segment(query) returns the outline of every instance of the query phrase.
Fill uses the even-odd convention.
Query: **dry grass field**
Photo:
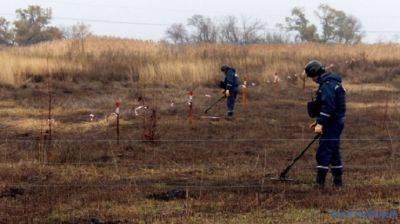
[[[355,223],[396,223],[400,217],[389,219],[355,219],[333,218],[332,211],[399,211],[400,207],[400,111],[398,99],[400,95],[400,47],[396,45],[370,45],[348,46],[337,45],[237,46],[210,45],[177,47],[147,42],[99,38],[87,40],[84,44],[75,42],[54,42],[23,48],[4,49],[0,50],[0,191],[0,223]],[[289,183],[272,182],[269,178],[275,176],[297,155],[314,135],[307,127],[312,121],[307,117],[305,105],[316,86],[308,80],[303,88],[301,74],[303,65],[312,58],[317,58],[329,64],[335,64],[334,69],[343,74],[348,92],[348,113],[342,146],[343,159],[345,163],[345,188],[333,189],[329,181],[326,189],[318,190],[313,187],[316,144],[298,163],[289,175],[297,181]],[[224,103],[220,104],[209,113],[223,118],[216,121],[202,119],[204,109],[221,96],[216,84],[220,78],[218,66],[225,63],[235,66],[241,76],[249,82],[249,87],[239,95],[235,120],[226,120]],[[121,101],[120,136],[118,142],[116,120],[113,114],[116,101]],[[189,120],[188,91],[194,91],[193,118]],[[275,71],[282,81],[277,85],[271,83]],[[49,120],[49,96],[51,96],[51,115]],[[149,109],[134,109],[146,105]]]

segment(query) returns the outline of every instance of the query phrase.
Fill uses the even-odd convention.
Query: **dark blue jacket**
[[[345,117],[346,109],[346,93],[342,85],[342,81],[341,77],[337,74],[333,73],[327,73],[318,78],[319,87],[316,100],[320,107],[320,112],[317,118],[317,123],[326,126],[332,121],[337,119],[341,119]]]
[[[226,89],[232,91],[238,90],[237,89],[240,84],[239,78],[236,73],[236,70],[234,68],[230,68],[226,71],[225,75],[225,79]]]

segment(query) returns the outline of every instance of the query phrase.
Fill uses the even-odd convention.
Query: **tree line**
[[[166,37],[167,41],[177,44],[200,43],[216,43],[239,44],[249,44],[264,43],[271,44],[294,43],[308,42],[331,43],[354,44],[360,43],[364,35],[361,23],[357,18],[348,14],[343,11],[335,9],[325,4],[321,4],[315,12],[320,23],[321,32],[318,32],[317,26],[311,23],[307,17],[303,8],[297,7],[293,8],[290,16],[285,18],[285,22],[276,26],[278,31],[272,31],[266,28],[266,24],[258,20],[254,20],[247,18],[243,18],[239,19],[234,16],[228,16],[220,21],[215,21],[208,17],[201,15],[195,15],[189,18],[186,24],[178,23],[171,25],[166,31]]]
[[[13,46],[24,46],[39,43],[45,41],[49,41],[61,39],[82,39],[92,34],[88,25],[82,23],[78,23],[72,26],[62,28],[50,25],[52,17],[52,10],[49,8],[45,9],[36,5],[32,5],[24,9],[20,9],[16,10],[16,21],[11,22],[0,16],[0,45]]]
[[[364,35],[360,21],[355,17],[348,14],[343,11],[335,9],[325,4],[321,4],[315,12],[320,23],[321,31],[319,31],[317,26],[311,23],[307,17],[303,8],[296,7],[292,9],[290,16],[286,17],[284,23],[276,25],[276,31],[272,31],[266,28],[266,24],[258,19],[244,18],[239,19],[234,16],[226,16],[220,21],[215,21],[208,17],[201,15],[194,15],[187,20],[186,24],[178,23],[171,25],[166,31],[166,40],[175,44],[207,43],[246,44],[254,44],[258,43],[275,44],[295,43],[308,42],[331,43],[356,44],[361,42]],[[22,46],[60,39],[76,39],[81,40],[92,34],[88,25],[82,23],[78,23],[72,26],[62,28],[50,25],[52,17],[52,10],[49,8],[44,9],[36,5],[32,5],[24,9],[20,9],[16,10],[16,17],[15,21],[11,22],[0,16],[0,45],[15,46]]]

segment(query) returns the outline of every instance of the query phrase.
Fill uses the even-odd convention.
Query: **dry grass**
[[[287,75],[301,74],[303,65],[310,59],[318,58],[328,64],[332,63],[350,79],[357,81],[380,81],[390,79],[399,72],[400,49],[398,45],[360,45],[356,46],[307,44],[286,46],[282,45],[259,45],[245,46],[211,45],[185,46],[174,47],[150,42],[101,38],[94,38],[86,41],[83,50],[80,42],[68,41],[62,41],[54,43],[48,43],[22,48],[16,48],[0,51],[0,82],[18,86],[23,85],[30,79],[39,76],[53,75],[56,79],[77,81],[82,80],[94,80],[106,82],[113,81],[138,81],[144,84],[187,85],[202,84],[209,84],[216,79],[217,69],[223,63],[235,65],[241,75],[253,80],[264,82],[270,79],[276,71],[284,80]],[[384,75],[379,77],[375,76],[377,72]]]
[[[20,76],[21,88],[1,87],[0,102],[0,194],[0,223],[89,223],[99,221],[106,223],[356,223],[394,223],[399,220],[366,220],[334,219],[328,212],[342,210],[356,211],[400,209],[399,167],[399,153],[400,117],[396,99],[400,96],[399,89],[395,83],[388,83],[393,77],[383,75],[382,70],[393,75],[397,65],[394,58],[396,46],[331,46],[313,45],[232,47],[218,45],[172,48],[156,44],[122,40],[90,39],[85,46],[86,55],[79,59],[77,52],[69,58],[71,43],[61,42],[0,51],[0,55],[8,55],[11,61],[21,59],[13,69],[29,73]],[[313,134],[306,128],[311,121],[305,113],[305,105],[315,84],[308,83],[304,91],[300,82],[285,83],[280,86],[280,91],[272,84],[265,82],[276,69],[283,76],[302,69],[302,64],[313,56],[338,64],[337,69],[345,75],[345,85],[349,90],[349,108],[343,144],[343,158],[345,162],[345,189],[336,190],[329,186],[323,191],[313,189],[314,169],[314,151],[310,150],[290,173],[298,182],[287,184],[271,182],[268,177],[276,176],[299,151]],[[220,96],[220,91],[211,86],[220,63],[225,61],[235,65],[242,74],[248,74],[249,82],[255,82],[256,86],[248,88],[248,103],[245,107],[239,99],[235,121],[221,120],[215,123],[201,118],[204,108]],[[159,139],[168,140],[155,143],[123,140],[139,140],[143,133],[143,116],[132,116],[132,109],[142,104],[141,97],[145,104],[157,109],[157,134]],[[47,87],[44,81],[35,80],[35,76],[47,77],[47,52],[53,52],[49,56],[49,69],[53,76],[54,109],[53,143],[44,143],[47,115]],[[149,200],[148,195],[167,191],[173,189],[187,190],[189,198],[167,201]],[[111,115],[116,99],[121,99],[121,144],[116,143],[115,122]],[[187,91],[200,83],[205,84],[194,89],[195,116],[192,125],[188,120]],[[221,103],[210,113],[221,116],[225,115],[225,106]],[[38,63],[35,69],[26,67],[22,58],[31,58]],[[13,187],[24,191],[15,197],[4,195]],[[361,64],[357,61],[350,65],[344,62],[352,57],[362,60]],[[109,72],[115,69],[120,76],[115,77]],[[89,122],[89,116],[95,114],[95,121]],[[174,108],[169,107],[172,100],[176,103]],[[388,133],[394,138],[388,142]],[[394,54],[384,55],[392,49]]]
[[[329,187],[326,191],[317,191],[312,187],[314,159],[311,150],[291,173],[300,183],[284,184],[270,182],[268,177],[276,175],[298,152],[305,143],[301,138],[310,138],[312,134],[303,129],[310,122],[304,112],[304,103],[309,95],[300,88],[290,87],[279,93],[266,91],[272,86],[264,85],[249,89],[249,103],[246,108],[238,103],[238,116],[235,123],[228,121],[210,122],[199,118],[204,105],[210,102],[203,94],[208,93],[217,96],[213,89],[197,88],[195,101],[196,117],[192,125],[186,120],[187,108],[184,104],[177,106],[176,111],[171,111],[168,107],[170,96],[183,101],[187,96],[176,97],[181,93],[176,89],[161,88],[165,94],[156,98],[159,111],[158,131],[162,139],[204,139],[204,142],[162,142],[154,145],[138,142],[123,142],[120,146],[115,144],[115,125],[102,123],[102,116],[111,112],[114,97],[98,96],[98,90],[90,90],[83,99],[78,91],[72,95],[57,93],[54,116],[59,125],[54,126],[54,138],[61,141],[55,141],[47,152],[46,160],[42,159],[38,146],[41,124],[32,122],[32,118],[41,121],[46,113],[32,112],[32,106],[21,98],[2,102],[0,112],[0,118],[5,126],[0,136],[7,136],[8,141],[1,144],[0,190],[5,191],[12,186],[24,189],[25,193],[15,198],[5,197],[0,199],[0,205],[4,208],[0,216],[3,222],[87,223],[94,218],[104,221],[135,223],[228,223],[292,223],[363,222],[367,220],[335,220],[326,212],[341,210],[381,210],[398,209],[399,193],[398,182],[399,178],[398,153],[391,159],[388,141],[343,141],[343,156],[346,166],[346,187],[339,192]],[[387,138],[381,124],[384,111],[382,108],[362,107],[366,97],[370,104],[380,103],[379,97],[382,91],[352,92],[349,96],[350,105],[345,139],[354,138],[366,139]],[[140,139],[142,128],[142,119],[124,115],[122,119],[122,139]],[[147,199],[147,195],[174,189],[189,189],[191,198],[165,202]],[[122,113],[140,104],[135,100],[129,100],[130,87],[116,89],[115,94],[123,97]],[[399,114],[390,106],[390,132],[396,137],[399,133]],[[217,140],[232,139],[281,139],[292,138],[297,140],[234,142],[221,142]],[[88,114],[94,111],[101,119],[88,123]],[[224,114],[224,106],[220,104],[213,114]],[[143,95],[150,96],[154,88],[141,90]],[[398,96],[399,92],[386,89],[383,93]],[[34,104],[44,112],[45,101]],[[15,139],[34,140],[25,142],[14,142]],[[394,141],[393,149],[398,148],[398,141]],[[91,104],[86,103],[86,97],[93,100]],[[29,96],[32,102],[37,102],[34,96]]]

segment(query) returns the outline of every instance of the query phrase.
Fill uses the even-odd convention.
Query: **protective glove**
[[[230,95],[230,90],[227,89],[227,91],[226,89],[224,93],[226,97],[229,97]]]
[[[323,133],[323,126],[319,124],[317,124],[314,129],[314,132],[317,134],[322,135]]]
[[[309,125],[310,130],[311,129],[315,129],[315,127],[317,124],[317,122],[315,121]]]

